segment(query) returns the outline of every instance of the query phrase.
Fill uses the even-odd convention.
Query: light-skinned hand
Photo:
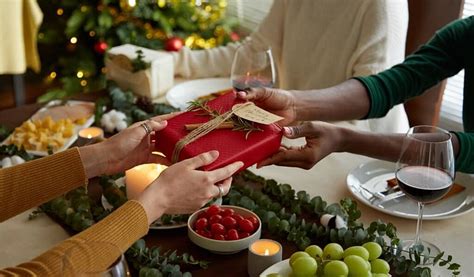
[[[146,133],[145,129],[140,125],[145,122],[152,129],[152,134],[163,129],[167,126],[167,120],[180,113],[173,113],[167,115],[157,116],[141,122],[137,122],[103,142],[79,148],[87,177],[90,178],[103,174],[110,175],[125,171],[137,165],[147,163],[153,163],[170,164],[163,156],[152,154],[154,146],[151,142],[150,135]]]
[[[147,212],[149,223],[153,222],[163,214],[185,214],[194,212],[203,206],[213,198],[219,196],[219,185],[223,188],[224,195],[228,193],[230,189],[233,174],[245,164],[239,161],[218,169],[210,171],[203,171],[198,169],[209,164],[216,160],[219,155],[218,151],[210,151],[189,159],[184,160],[175,164],[164,170],[156,180],[139,196],[138,200]]]

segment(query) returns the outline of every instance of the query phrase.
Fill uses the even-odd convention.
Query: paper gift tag
[[[237,104],[232,107],[234,114],[244,119],[254,122],[267,125],[274,123],[283,119],[284,118],[269,112],[257,106],[253,102],[248,102],[243,104]]]

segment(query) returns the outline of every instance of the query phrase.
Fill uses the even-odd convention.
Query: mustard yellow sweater
[[[69,150],[12,167],[0,170],[0,218],[1,222],[28,209],[50,200],[87,182],[86,174],[77,147]],[[63,255],[70,247],[79,244],[83,245],[93,241],[108,242],[119,247],[123,252],[137,240],[148,232],[147,216],[142,206],[137,201],[129,201],[101,221],[84,231],[66,240],[30,261],[11,268],[0,269],[0,276],[61,276]],[[94,262],[109,267],[118,257],[111,253],[99,253]],[[86,261],[74,260],[75,265],[79,265]]]

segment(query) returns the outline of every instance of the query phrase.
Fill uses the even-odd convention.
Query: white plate
[[[65,141],[63,146],[55,152],[59,152],[63,151],[67,149],[77,140],[79,131],[83,129],[91,126],[94,122],[95,118],[94,114],[89,117],[83,125],[75,125],[75,127],[73,135]],[[29,118],[33,118],[37,114],[53,106],[59,105],[62,102],[59,100],[53,100],[46,105],[40,109],[33,115]],[[49,155],[47,151],[26,150],[26,152],[36,156],[47,156]],[[74,105],[84,103],[93,103],[90,102],[70,100],[64,105]],[[9,135],[1,144],[8,144],[5,142],[9,141],[10,137]]]
[[[198,79],[181,83],[173,87],[168,91],[166,95],[166,99],[170,105],[181,110],[185,110],[188,106],[188,102],[209,94],[223,90],[232,88],[229,78],[207,78],[205,79]]]
[[[286,259],[274,264],[265,270],[260,274],[260,277],[265,277],[270,274],[273,273],[277,273],[283,276],[284,277],[291,276],[292,271],[289,264],[289,259]]]
[[[388,189],[386,181],[395,177],[394,171],[395,169],[395,163],[377,160],[362,164],[352,170],[347,177],[347,185],[349,190],[353,196],[363,203],[375,209],[388,214],[404,218],[417,219],[417,203],[405,196],[392,200],[380,203],[379,200],[374,200],[371,194],[360,188],[363,186],[374,192],[379,192]],[[457,172],[455,182],[467,188],[461,192],[446,199],[425,206],[423,213],[423,220],[437,220],[451,218],[465,214],[473,210],[474,206],[474,193],[473,189],[474,181],[474,177],[466,174],[458,173]]]
[[[150,229],[161,230],[171,229],[182,228],[187,226],[187,219],[186,221],[173,224],[163,225],[161,221],[158,218],[158,220],[154,222],[150,225]],[[113,207],[102,194],[101,198],[101,202],[102,206],[106,209],[112,209]],[[126,178],[122,177],[114,181],[118,187],[122,187],[125,186],[124,179]],[[213,203],[220,205],[222,203],[222,199],[220,198]]]

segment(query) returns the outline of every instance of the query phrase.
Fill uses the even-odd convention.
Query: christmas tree
[[[236,20],[225,16],[227,0],[192,1],[172,0],[38,0],[44,15],[44,19],[38,37],[39,48],[42,64],[42,73],[45,77],[45,81],[56,87],[40,97],[38,101],[46,101],[56,98],[66,97],[79,92],[97,91],[105,87],[105,77],[104,56],[110,47],[128,43],[153,49],[163,49],[169,51],[177,51],[184,45],[194,49],[206,49],[225,44],[231,41],[239,40],[238,34],[233,31],[236,26]]]

